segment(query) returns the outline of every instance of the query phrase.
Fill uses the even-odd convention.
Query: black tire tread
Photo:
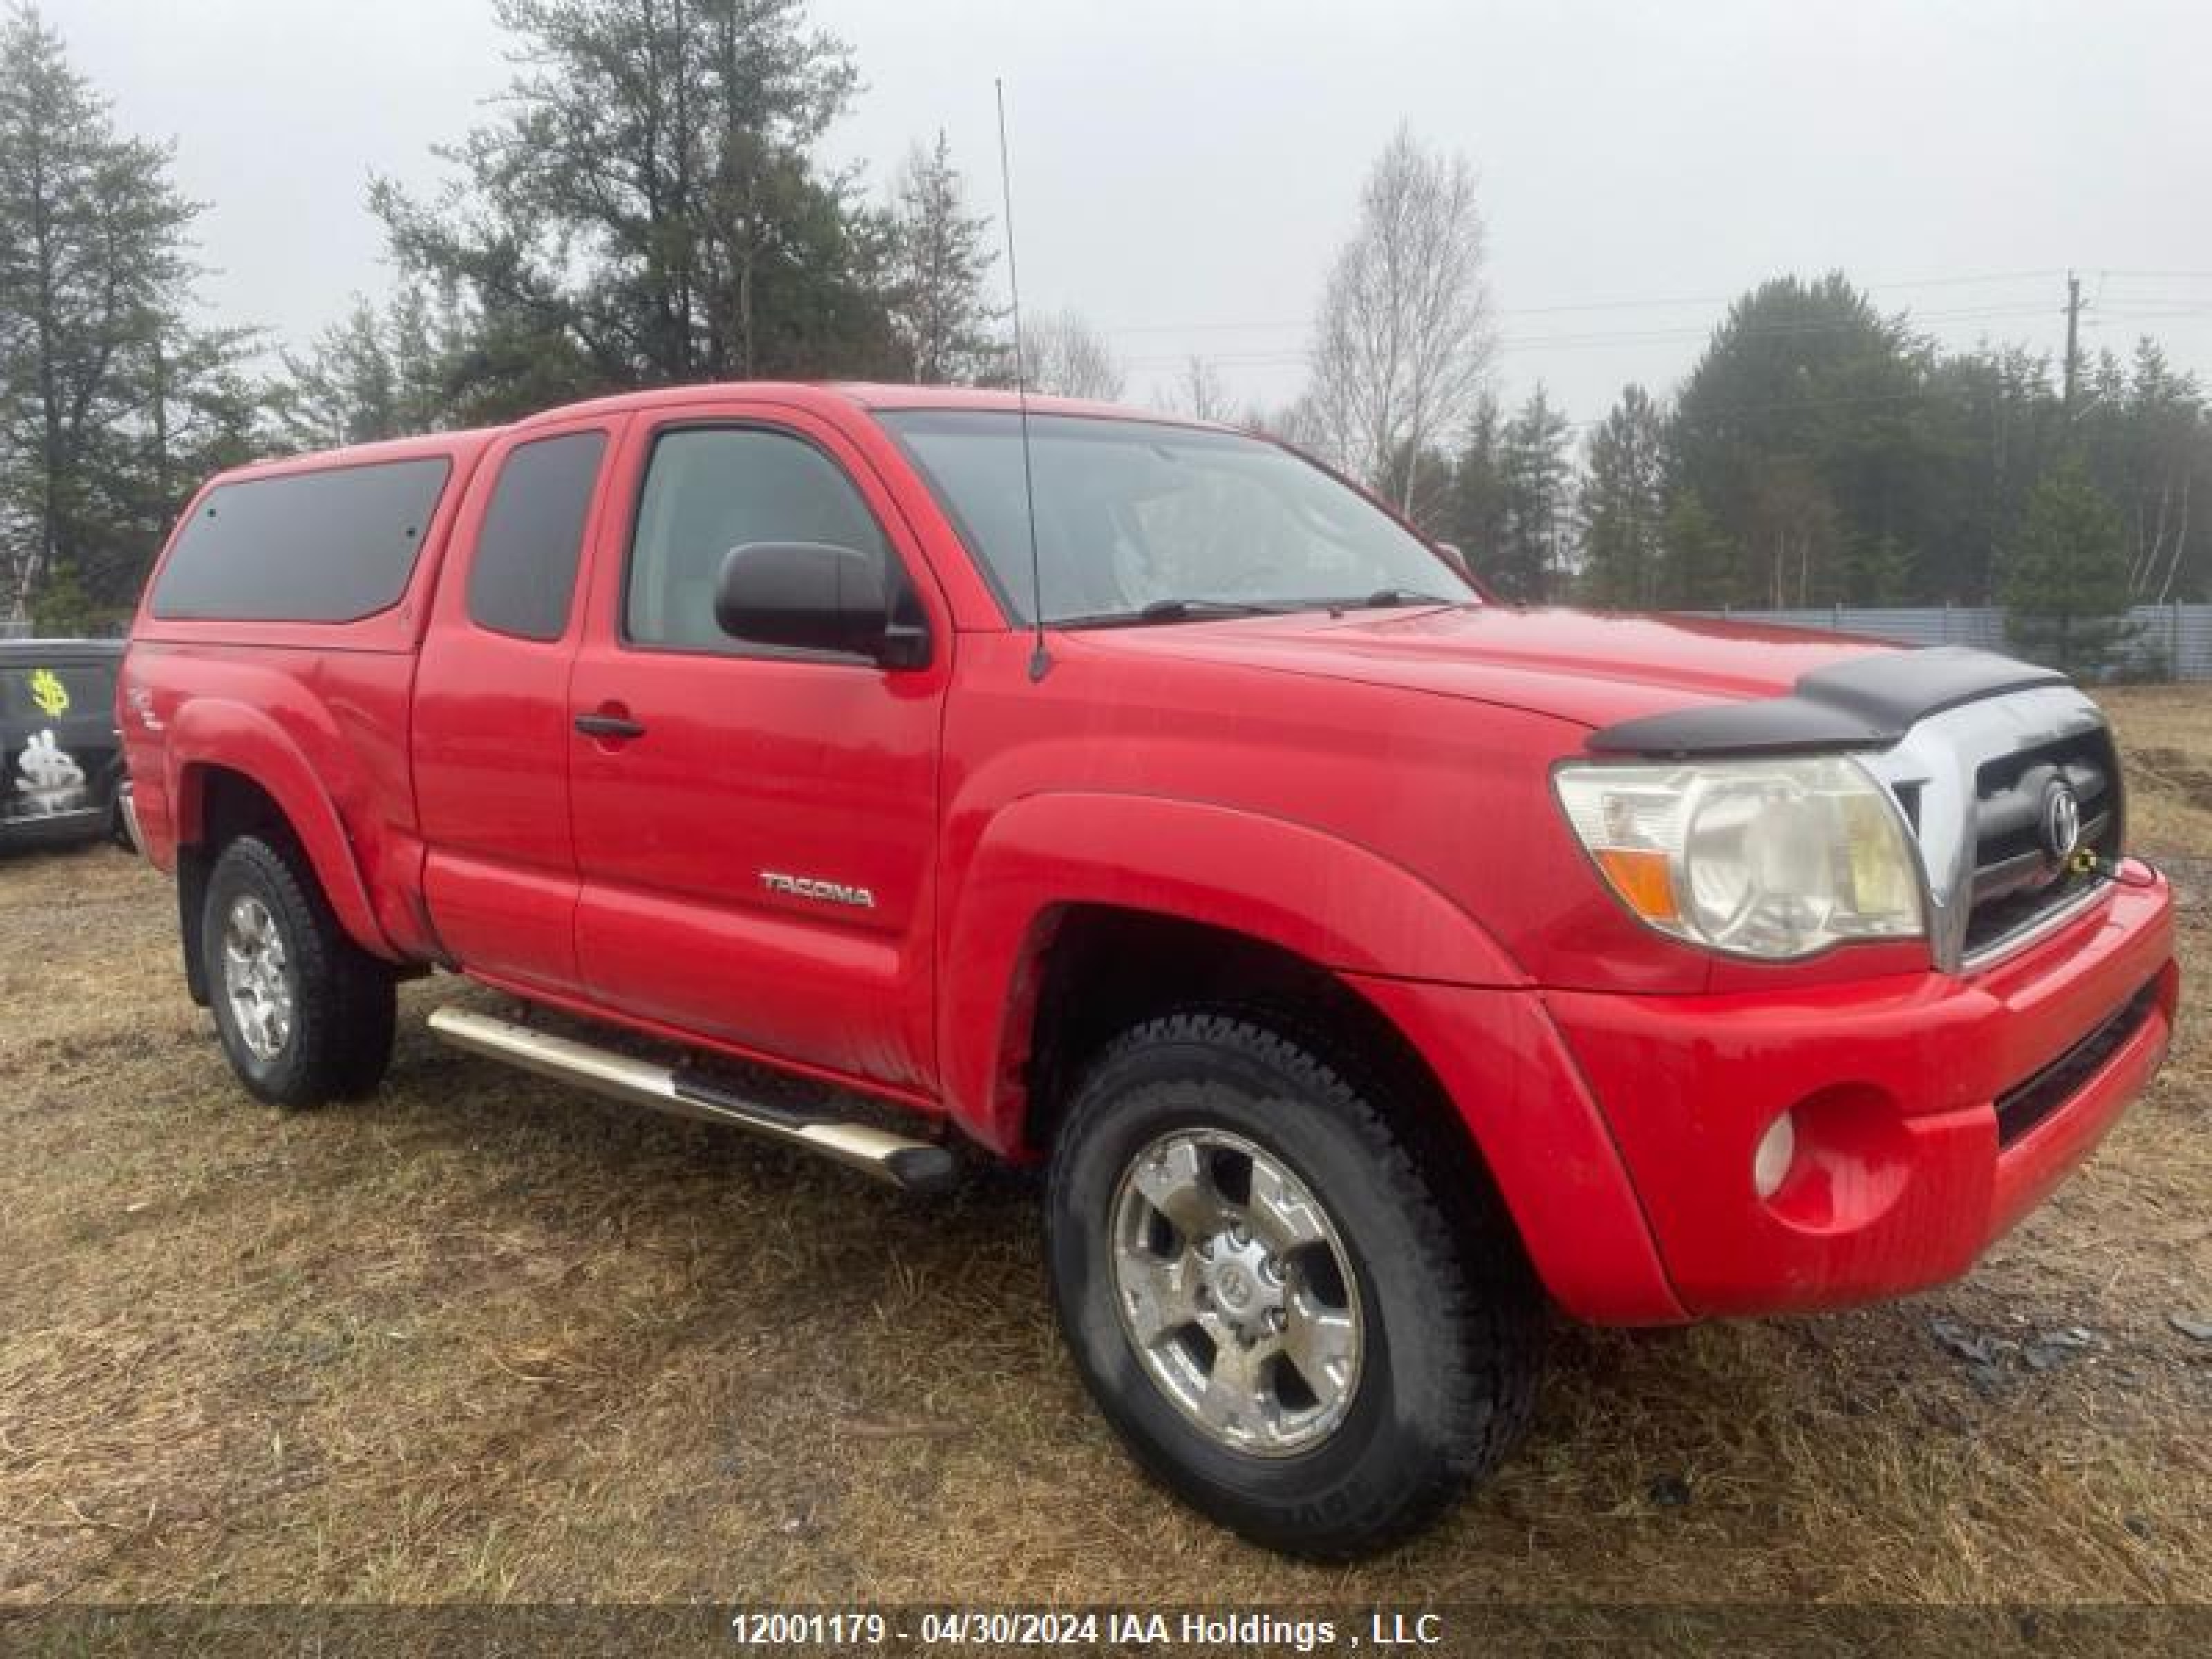
[[[1339,1117],[1363,1144],[1381,1186],[1409,1221],[1416,1239],[1414,1269],[1435,1291],[1434,1316],[1449,1329],[1451,1351],[1459,1357],[1449,1394],[1446,1455],[1381,1505],[1343,1517],[1328,1535],[1272,1534],[1240,1525],[1256,1541],[1310,1559],[1342,1561],[1388,1547],[1421,1529],[1474,1482],[1493,1472],[1522,1440],[1534,1420],[1542,1366],[1544,1304],[1512,1224],[1486,1189],[1440,1191],[1416,1160],[1414,1145],[1432,1139],[1408,1131],[1414,1120],[1382,1084],[1314,1030],[1282,1013],[1229,1006],[1185,1010],[1146,1020],[1106,1043],[1085,1073],[1060,1134],[1073,1141],[1118,1103],[1112,1090],[1099,1086],[1125,1055],[1161,1045],[1188,1046],[1241,1056],[1282,1076],[1291,1088]],[[1054,1160],[1047,1214],[1062,1214],[1066,1163]],[[1132,1448],[1153,1474],[1180,1491],[1176,1473],[1138,1445]],[[1433,1145],[1421,1145],[1430,1167],[1437,1168]]]
[[[208,919],[202,931],[210,962],[210,984],[220,988],[221,908],[234,880],[229,871],[249,871],[277,909],[298,979],[294,1034],[285,1077],[272,1083],[258,1080],[240,1068],[240,1079],[258,1097],[289,1109],[305,1109],[335,1100],[359,1098],[376,1090],[389,1064],[396,1033],[396,976],[388,966],[362,950],[344,933],[302,853],[287,837],[237,836],[222,848],[208,881]]]

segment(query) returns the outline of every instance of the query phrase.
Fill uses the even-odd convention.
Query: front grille
[[[2012,752],[1982,764],[1975,774],[1973,888],[1963,945],[1969,957],[1994,951],[2087,891],[2100,878],[2072,871],[2052,858],[2045,844],[2043,824],[2046,793],[2061,779],[2071,787],[2080,804],[2081,846],[2108,860],[2118,857],[2122,842],[2122,799],[2118,758],[2108,731],[2101,726],[2039,745]]]
[[[2158,1003],[2159,981],[2147,982],[2120,1010],[2051,1063],[2000,1096],[1996,1103],[2000,1148],[2010,1146],[2064,1103],[2142,1027]]]

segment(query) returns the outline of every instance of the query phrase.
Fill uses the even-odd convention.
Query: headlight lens
[[[1881,785],[1849,757],[1832,756],[1687,764],[1576,764],[1556,771],[1555,784],[1571,826],[1617,895],[1642,920],[1665,933],[1717,951],[1765,959],[1798,958],[1847,940],[1919,937],[1924,927],[1917,860],[1899,810]]]

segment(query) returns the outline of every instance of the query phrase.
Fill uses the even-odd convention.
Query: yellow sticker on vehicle
[[[39,708],[50,718],[58,718],[70,708],[70,698],[67,689],[60,678],[49,669],[41,668],[33,672],[30,678],[30,695]]]

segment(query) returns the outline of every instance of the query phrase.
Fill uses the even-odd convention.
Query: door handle
[[[604,713],[576,714],[574,722],[575,729],[582,734],[604,740],[619,740],[635,738],[644,735],[647,729],[643,724],[625,715]]]

